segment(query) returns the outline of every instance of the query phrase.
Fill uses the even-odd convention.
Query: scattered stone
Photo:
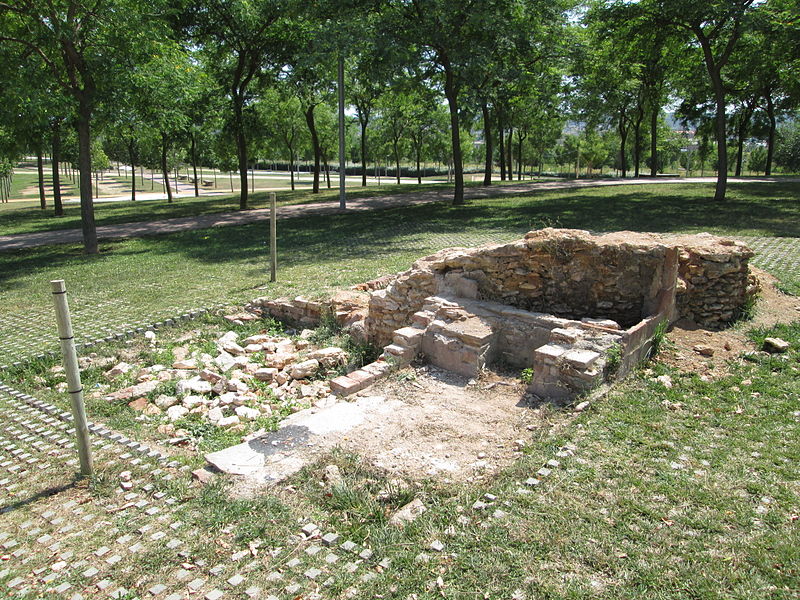
[[[412,522],[417,519],[420,515],[424,513],[427,509],[421,499],[415,498],[392,515],[388,522],[392,525],[399,527],[403,527],[408,523]]]
[[[662,375],[655,378],[655,381],[662,384],[665,388],[670,389],[674,386],[671,377],[668,375]]]
[[[693,347],[694,351],[703,356],[711,357],[715,355],[715,350],[713,347],[703,344],[698,344]]]
[[[279,372],[277,368],[271,367],[264,367],[256,370],[254,374],[255,378],[260,381],[271,382],[276,377]]]
[[[214,478],[214,474],[209,470],[205,468],[198,468],[192,472],[192,478],[198,481],[204,485],[208,484],[212,482]]]
[[[228,417],[224,417],[217,422],[218,427],[227,427],[240,424],[240,420],[238,416],[233,415]]]
[[[764,339],[763,350],[770,353],[783,353],[788,351],[790,347],[790,343],[780,338],[769,337]]]
[[[259,410],[245,406],[240,406],[235,409],[236,415],[241,419],[248,421],[249,420],[253,420],[259,417],[261,413]]]
[[[298,380],[307,378],[315,374],[320,369],[320,364],[318,360],[314,359],[310,359],[296,364],[291,367],[290,374],[292,378]]]
[[[119,376],[127,373],[131,370],[132,366],[125,362],[120,362],[104,373],[104,377],[111,379],[115,378]]]
[[[142,412],[148,407],[149,403],[147,397],[142,397],[128,403],[128,407],[138,412]]]
[[[168,408],[166,412],[167,417],[171,422],[175,422],[184,417],[189,413],[189,409],[181,405],[175,405]]]
[[[198,365],[196,359],[191,358],[189,359],[176,360],[173,364],[171,368],[181,370],[193,370],[197,369]]]
[[[444,550],[445,546],[441,541],[437,539],[432,542],[429,546],[430,549],[437,552],[441,552]]]

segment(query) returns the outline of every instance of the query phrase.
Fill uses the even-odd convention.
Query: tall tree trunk
[[[129,158],[131,166],[131,201],[136,201],[136,180],[135,165],[136,161],[135,150],[135,141],[133,137],[130,137],[128,143]]]
[[[314,159],[314,171],[313,178],[312,193],[316,194],[320,192],[320,146],[314,116],[314,110],[316,105],[312,104],[305,111],[306,122],[308,126],[311,137]]]
[[[330,171],[327,156],[325,152],[321,152],[321,156],[323,163],[323,168],[325,175],[327,189],[331,189],[331,184]]]
[[[240,181],[240,210],[244,210],[248,208],[248,159],[247,142],[242,115],[244,99],[241,94],[236,93],[234,97],[234,121],[236,142]],[[234,93],[236,92],[234,87]]]
[[[163,175],[165,190],[167,194],[168,203],[172,203],[173,199],[172,191],[169,180],[169,174],[167,166],[168,138],[166,134],[162,133],[161,135],[162,139],[161,154],[161,167]]]
[[[522,174],[523,170],[522,157],[523,142],[526,136],[523,136],[518,128],[517,132],[518,138],[517,165],[517,180],[520,181],[522,180]]]
[[[53,190],[54,212],[55,216],[63,216],[64,212],[63,207],[60,186],[60,173],[59,169],[60,165],[61,141],[60,130],[60,124],[56,123],[53,128],[52,143],[52,178]]]
[[[769,121],[769,126],[767,144],[767,156],[765,170],[765,176],[771,176],[772,166],[774,153],[776,126],[776,119],[774,103],[770,92],[766,94],[767,106],[767,113]]]
[[[41,211],[47,209],[46,200],[43,161],[42,151],[40,147],[37,147],[37,161],[38,183],[38,187]]]
[[[506,155],[505,150],[504,127],[504,123],[502,117],[502,112],[498,110],[498,122],[499,144],[500,176],[501,181],[506,181]]]
[[[194,183],[195,197],[199,197],[199,185],[197,169],[196,141],[195,133],[191,133],[191,156],[193,171]]]
[[[744,144],[748,122],[750,117],[746,108],[745,107],[739,117],[737,136],[737,152],[735,170],[735,176],[740,178],[743,164],[743,156]]]
[[[623,180],[627,175],[627,167],[626,144],[628,129],[626,125],[625,118],[626,111],[624,107],[620,111],[620,116],[618,126],[618,130],[620,137],[620,159],[621,173]]]
[[[658,119],[660,112],[660,107],[657,107],[653,101],[651,108],[651,129],[650,150],[651,164],[650,173],[651,177],[656,177],[658,169],[658,156],[657,151],[658,129]]]
[[[484,130],[485,162],[483,186],[490,186],[492,180],[493,158],[493,141],[491,129],[491,115],[487,103],[483,102],[481,106],[482,110]]]
[[[367,159],[366,130],[368,123],[368,119],[364,118],[360,118],[360,155],[362,167],[362,187],[366,187],[367,183]]]
[[[393,150],[395,159],[396,171],[396,182],[399,186],[401,184],[400,167],[400,161],[399,148],[398,143],[399,141],[396,137],[393,141]]]
[[[417,145],[415,149],[416,166],[418,185],[421,185],[422,181],[422,174],[420,170],[420,156],[421,152],[420,149],[420,145]]]
[[[463,161],[460,137],[460,129],[458,109],[458,89],[451,69],[448,65],[445,69],[445,92],[448,102],[450,116],[452,149],[455,183],[452,205],[460,205],[464,204],[464,184]]]
[[[295,189],[295,184],[294,161],[294,152],[290,147],[290,174],[291,190],[294,191]]]
[[[81,203],[81,217],[84,251],[88,254],[96,254],[98,250],[96,228],[93,209],[91,159],[91,119],[92,111],[89,99],[83,96],[79,99],[77,128],[78,134],[78,143],[79,155],[78,159],[79,173],[79,184]]]
[[[508,135],[506,143],[507,161],[507,173],[509,181],[513,181],[513,132],[514,130],[512,126],[508,131]]]

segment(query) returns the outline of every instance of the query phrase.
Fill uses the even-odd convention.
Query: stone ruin
[[[295,301],[258,299],[252,305],[282,319],[313,325],[327,310],[356,337],[385,348],[380,360],[331,381],[331,390],[343,396],[363,389],[393,369],[420,357],[434,365],[472,378],[495,363],[534,370],[529,392],[541,397],[569,399],[593,389],[613,375],[621,378],[648,356],[657,327],[685,317],[708,329],[718,329],[734,321],[759,288],[747,265],[752,253],[743,243],[706,234],[678,236],[625,232],[596,235],[581,230],[546,229],[527,233],[524,238],[510,243],[486,245],[476,248],[449,248],[415,262],[409,271],[357,286],[352,292],[339,293],[327,302],[312,302],[298,297]]]

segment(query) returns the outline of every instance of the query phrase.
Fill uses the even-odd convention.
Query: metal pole
[[[346,194],[345,189],[346,173],[345,150],[345,105],[344,82],[344,56],[340,52],[338,63],[338,108],[339,130],[339,191],[340,209],[346,209]]]
[[[277,267],[277,229],[276,225],[277,211],[276,193],[271,191],[270,196],[271,211],[270,226],[270,269],[271,271],[270,278],[271,283],[276,281]]]
[[[70,316],[66,293],[65,282],[61,280],[55,280],[51,282],[56,313],[59,337],[63,356],[63,362],[66,374],[71,403],[80,461],[80,471],[82,476],[91,476],[93,472],[93,464],[90,447],[89,434],[84,403],[78,362]]]

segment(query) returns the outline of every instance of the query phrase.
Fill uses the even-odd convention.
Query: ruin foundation
[[[406,365],[420,355],[437,366],[475,378],[483,368],[498,363],[534,370],[530,391],[540,397],[573,398],[597,386],[613,373],[621,377],[647,356],[658,325],[686,317],[707,328],[719,328],[731,323],[759,290],[747,264],[753,253],[742,243],[709,235],[677,236],[624,232],[596,236],[581,230],[547,229],[529,232],[524,238],[510,243],[447,249],[417,261],[409,271],[357,286],[355,291],[338,294],[326,302],[259,299],[252,304],[278,318],[311,325],[328,311],[356,337],[385,348],[381,360],[331,382],[333,390],[344,395],[363,389],[395,367]]]

